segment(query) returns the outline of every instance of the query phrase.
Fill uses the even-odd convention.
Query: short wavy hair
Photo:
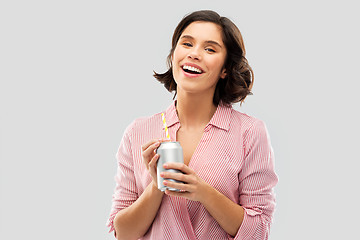
[[[167,58],[167,62],[168,70],[164,73],[156,73],[154,70],[154,76],[159,82],[163,83],[166,89],[170,92],[175,91],[174,99],[176,94],[177,85],[173,77],[172,67],[172,63],[171,59],[180,36],[187,26],[196,21],[211,22],[220,26],[222,30],[222,39],[227,50],[227,54],[224,66],[226,70],[226,77],[223,79],[219,79],[214,93],[213,102],[216,106],[221,102],[225,105],[231,105],[234,103],[238,102],[242,103],[248,95],[252,94],[251,90],[253,85],[254,79],[253,71],[245,57],[245,48],[243,39],[239,29],[237,27],[231,20],[225,17],[221,17],[218,13],[210,10],[200,10],[187,15],[180,21],[174,32],[172,39],[172,47]]]

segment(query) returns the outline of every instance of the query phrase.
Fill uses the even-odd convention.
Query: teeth
[[[185,65],[184,64],[183,69],[186,69],[194,72],[201,73],[203,72],[199,69],[191,66]]]

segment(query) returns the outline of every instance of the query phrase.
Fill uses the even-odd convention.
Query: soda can
[[[160,176],[161,171],[162,172],[170,172],[181,173],[181,171],[173,169],[164,169],[163,166],[166,163],[171,162],[184,163],[183,156],[183,151],[181,146],[179,142],[173,142],[162,142],[156,151],[159,156],[159,158],[157,164],[157,181],[158,187],[161,191],[165,191],[167,189],[173,191],[179,191],[178,189],[172,188],[165,186],[164,187],[163,181],[166,180],[175,182],[182,183],[182,182],[172,179],[166,179]]]

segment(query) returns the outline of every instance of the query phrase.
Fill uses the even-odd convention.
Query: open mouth
[[[185,65],[181,67],[183,68],[182,69],[186,72],[192,74],[200,74],[204,72],[200,69],[192,66]]]

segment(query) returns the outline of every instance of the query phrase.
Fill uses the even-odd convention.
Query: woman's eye
[[[192,46],[191,43],[183,43],[184,46],[191,47]]]
[[[209,52],[215,53],[214,52],[216,51],[214,49],[210,48],[209,48],[204,49]]]

